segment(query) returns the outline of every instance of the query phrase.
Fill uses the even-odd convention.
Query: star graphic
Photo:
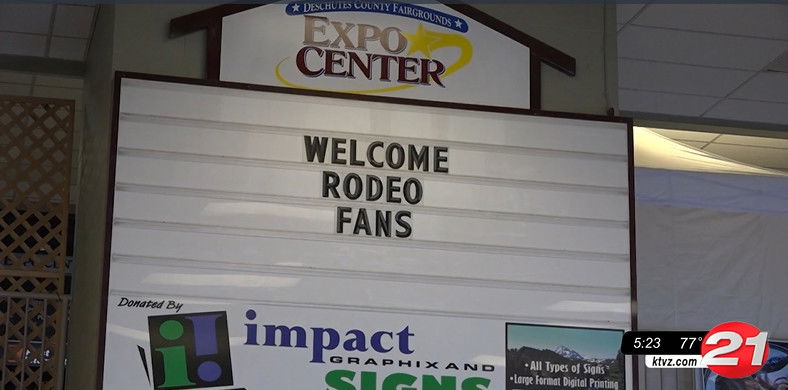
[[[462,28],[463,24],[462,20],[458,19],[455,22],[455,26],[458,28]]]
[[[412,34],[403,32],[402,34],[407,38],[410,46],[406,55],[410,55],[418,51],[422,52],[427,58],[431,58],[431,45],[441,38],[436,36],[424,28],[422,23],[419,26],[416,32]]]
[[[293,3],[291,9],[292,7],[293,12],[298,12],[299,10],[299,4],[295,3]]]

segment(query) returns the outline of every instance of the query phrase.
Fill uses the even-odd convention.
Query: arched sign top
[[[271,85],[325,91],[412,98],[448,102],[534,109],[541,109],[541,88],[540,67],[543,62],[570,76],[576,74],[574,58],[468,5],[462,4],[413,4],[406,1],[326,1],[301,0],[263,4],[226,4],[173,19],[170,24],[170,35],[174,37],[201,29],[207,29],[208,39],[206,70],[208,79],[250,84]]]

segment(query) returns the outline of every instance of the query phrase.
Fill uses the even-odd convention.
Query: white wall
[[[608,108],[617,107],[617,75],[615,29],[615,3],[609,6],[602,2],[575,2],[564,4],[514,4],[473,4],[479,9],[577,59],[577,71],[575,77],[570,77],[546,65],[542,65],[542,97],[543,109],[548,110],[597,114],[605,114]]]
[[[101,286],[103,271],[100,260],[103,256],[103,250],[109,147],[109,134],[112,96],[111,83],[112,46],[114,26],[114,5],[101,5],[89,51],[85,81],[85,103],[86,117],[82,147],[82,167],[79,184],[81,190],[77,205],[75,241],[75,260],[72,285],[72,301],[68,333],[66,389],[93,389],[96,379],[96,352],[98,348],[100,297],[97,293]]]

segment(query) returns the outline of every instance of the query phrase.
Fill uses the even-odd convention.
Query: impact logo
[[[151,351],[152,381],[153,389],[157,390],[198,389],[233,385],[232,369],[226,312],[204,312],[186,314],[154,316],[148,318]],[[147,365],[144,358],[144,352],[140,346],[140,351],[147,375]]]
[[[297,38],[302,47],[292,56],[281,59],[274,70],[277,80],[283,85],[296,88],[367,94],[392,92],[417,87],[446,87],[445,79],[470,63],[473,56],[473,46],[464,34],[468,32],[467,20],[422,6],[391,1],[295,1],[285,5],[286,13],[291,16],[302,16],[304,25],[303,35]],[[341,88],[326,87],[335,84],[337,79],[345,80]],[[347,80],[352,80],[359,88],[347,88]],[[395,16],[400,18],[382,18],[373,14],[383,14]],[[381,20],[401,21],[395,25],[389,25]],[[313,85],[304,85],[295,80],[300,80]],[[353,13],[372,15],[359,17]]]

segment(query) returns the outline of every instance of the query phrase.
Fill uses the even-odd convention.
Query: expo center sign
[[[425,86],[433,85],[445,88],[442,78],[447,77],[466,66],[473,58],[473,46],[462,33],[467,32],[467,22],[463,19],[424,7],[394,2],[371,3],[359,2],[332,2],[324,3],[294,2],[286,6],[288,15],[304,15],[304,31],[303,46],[295,56],[295,64],[302,76],[314,78],[321,77],[332,77],[349,79],[364,78],[394,85],[368,89],[337,89],[336,92],[375,93],[384,93],[412,88],[418,85]],[[326,16],[314,16],[309,14],[343,12],[373,12],[412,18],[420,21],[416,31],[404,32],[399,27],[347,22],[330,19]],[[441,60],[431,57],[443,48],[454,48],[460,51],[456,61],[448,66]],[[283,76],[281,68],[287,57],[278,62],[275,72],[278,80],[285,86],[310,89],[309,86],[290,82]],[[424,23],[457,29],[460,33],[435,31],[424,27]]]
[[[279,3],[230,16],[223,22],[222,79],[230,81],[253,81],[258,84],[280,85],[297,88],[366,94],[398,96],[418,96],[422,94],[440,96],[461,95],[463,82],[470,84],[472,75],[464,71],[474,60],[475,54],[467,19],[447,9],[440,10],[427,6],[396,2],[334,1],[324,2],[298,1],[286,3]],[[254,46],[243,46],[247,40],[254,39],[254,34],[266,34],[266,39]],[[261,30],[249,33],[250,23],[259,23]],[[255,55],[258,50],[265,50],[266,57]],[[528,75],[524,74],[523,79],[527,86]],[[238,53],[239,49],[253,53]],[[528,52],[526,47],[522,54],[527,56]],[[249,65],[255,67],[250,74]]]
[[[574,74],[574,59],[561,52],[482,13],[466,5],[416,4],[400,1],[296,1],[274,3],[252,8],[220,9],[226,15],[206,27],[221,30],[220,40],[209,46],[209,51],[216,50],[207,63],[209,76],[225,81],[335,92],[524,108],[540,108],[540,63],[545,62],[570,75]],[[196,27],[188,24],[188,15],[173,21],[171,31],[191,31]]]

